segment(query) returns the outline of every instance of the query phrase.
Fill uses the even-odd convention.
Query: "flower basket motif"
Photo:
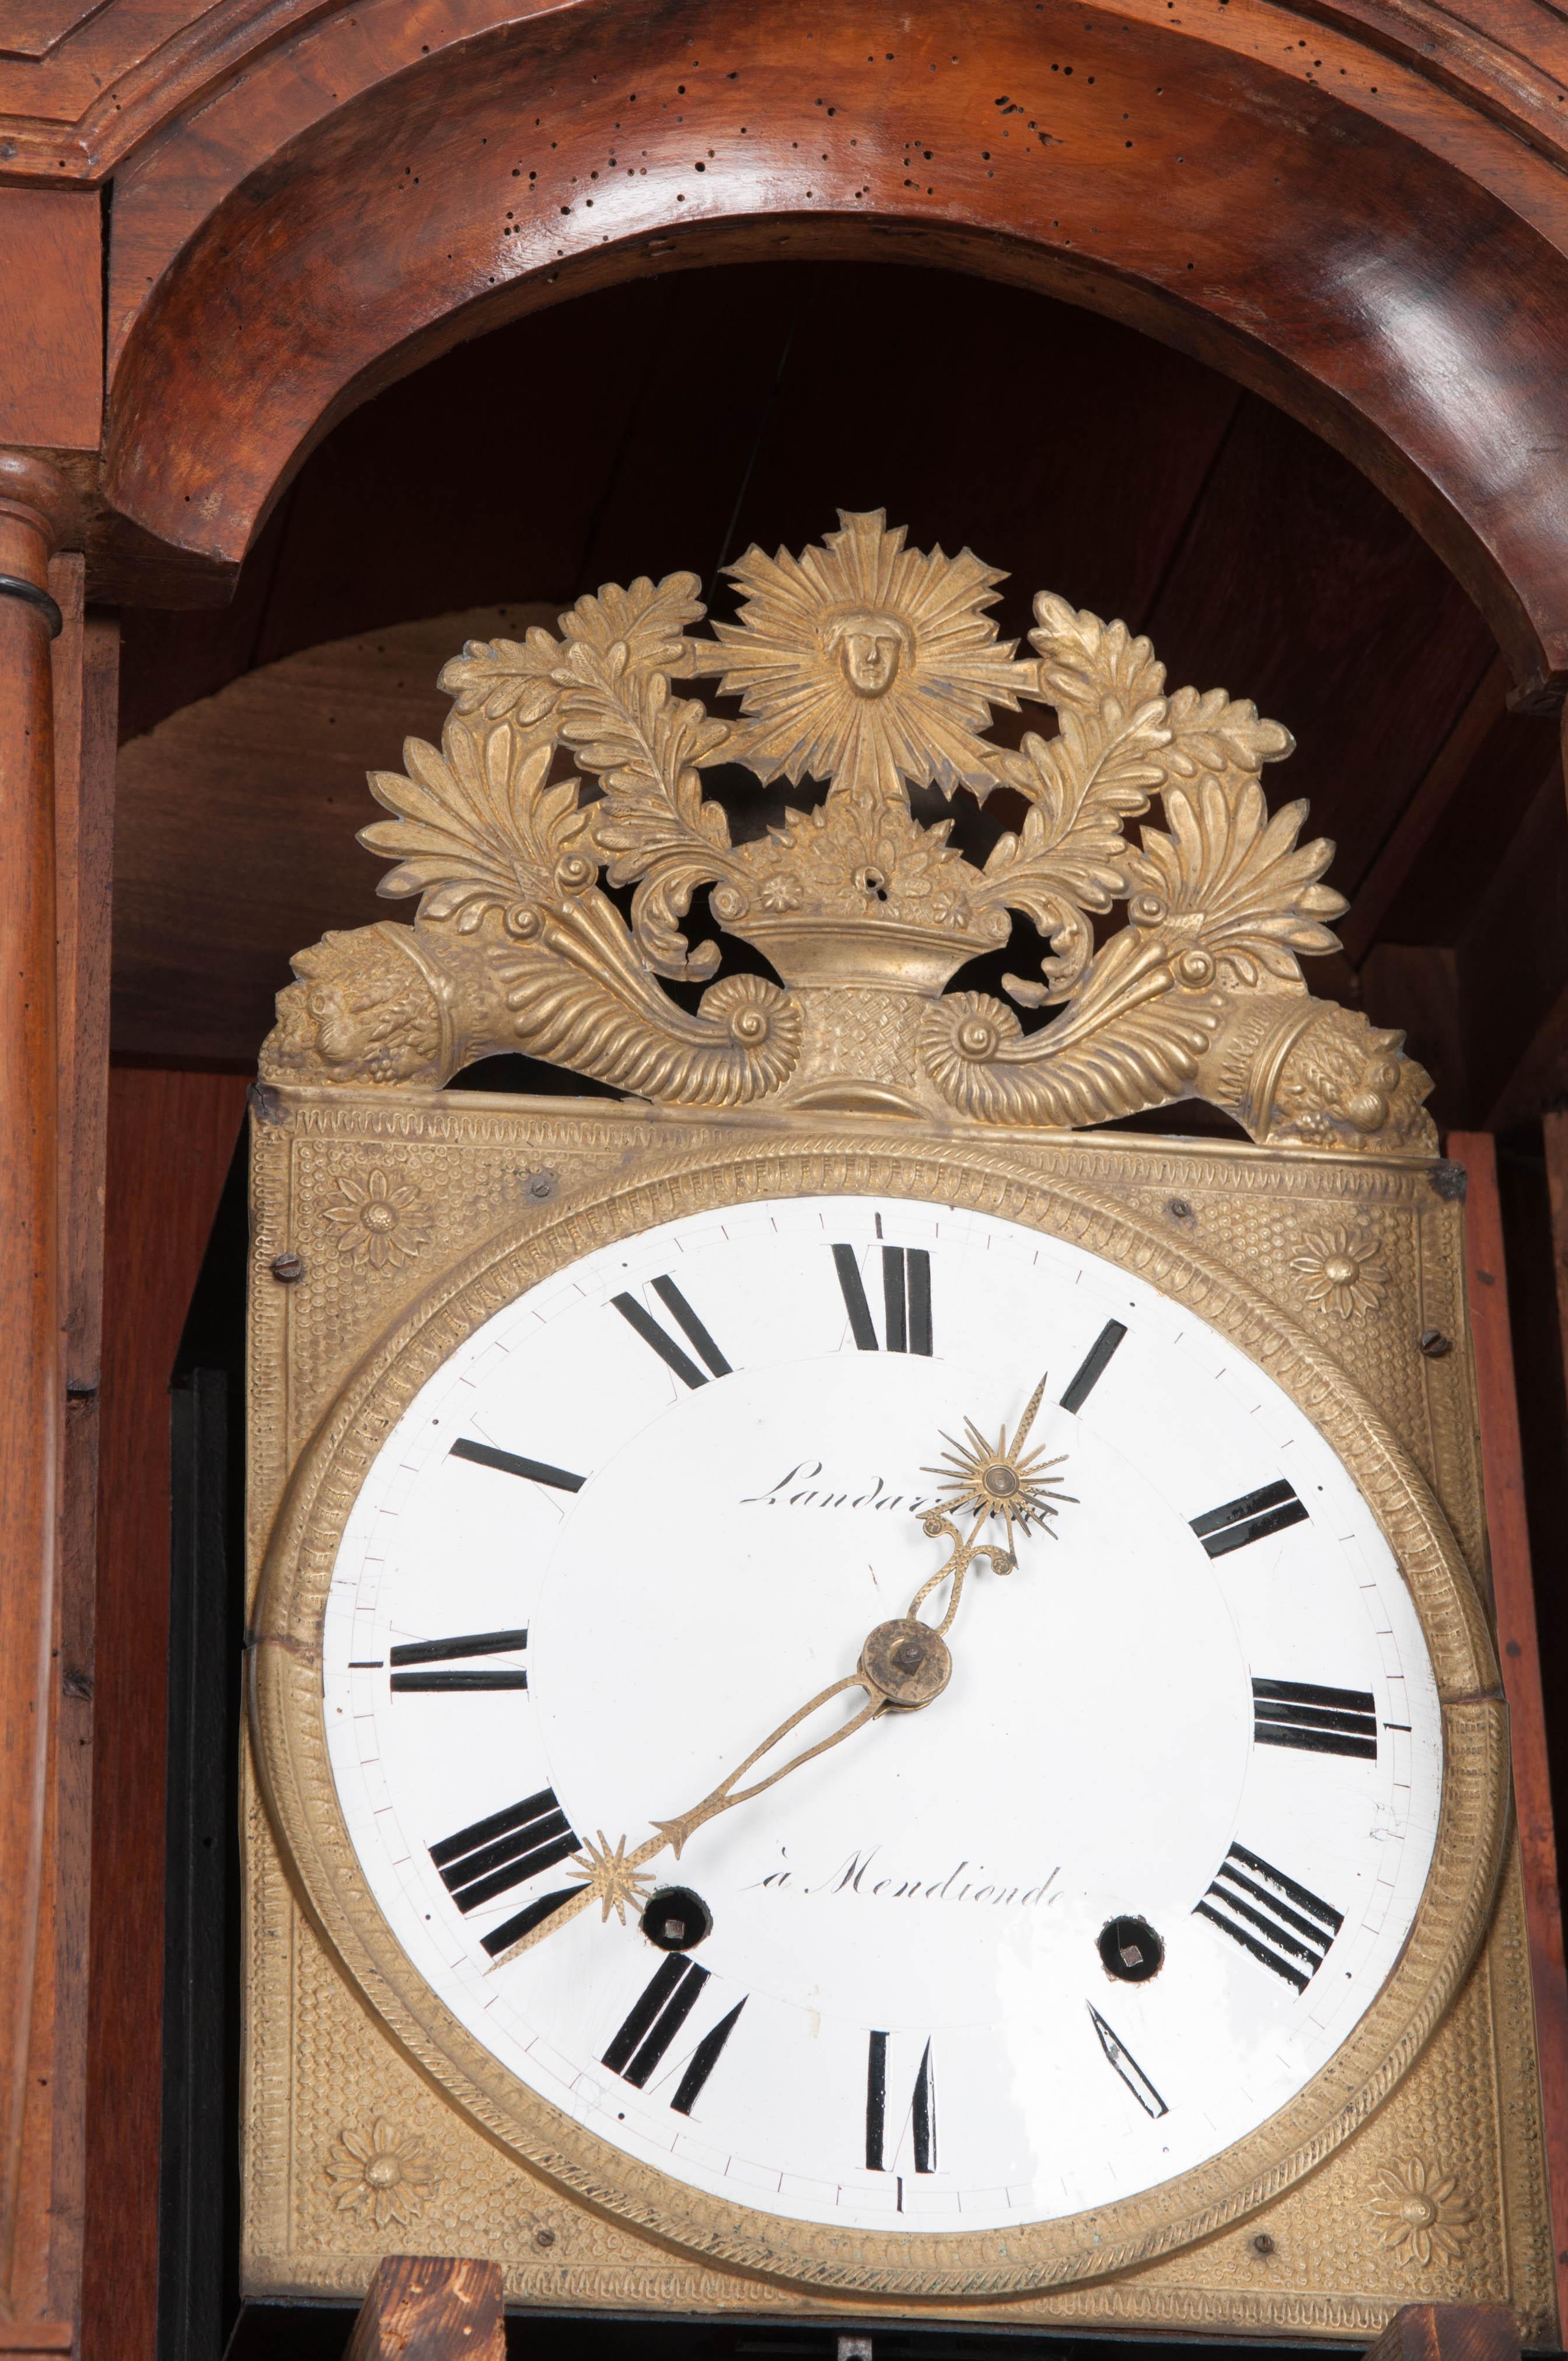
[[[372,774],[371,791],[389,812],[360,840],[393,863],[379,891],[418,901],[414,924],[332,936],[299,958],[262,1061],[268,1080],[441,1084],[475,1058],[516,1049],[652,1100],[688,1107],[835,1104],[992,1125],[1099,1123],[1187,1097],[1209,1098],[1260,1139],[1424,1155],[1436,1142],[1420,1104],[1431,1085],[1391,1034],[1308,994],[1299,961],[1332,950],[1343,899],[1323,882],[1332,845],[1300,840],[1305,804],[1267,811],[1260,772],[1292,751],[1289,733],[1223,689],[1170,691],[1147,640],[1042,592],[1024,656],[991,617],[1003,576],[968,552],[917,551],[878,512],[841,512],[839,529],[798,555],[751,550],[728,570],[741,603],[707,635],[694,575],[607,587],[521,642],[471,642],[441,675],[454,700],[439,747],[409,741],[402,771]],[[740,844],[704,775],[731,765],[818,796]],[[341,1208],[345,1251],[378,1268],[416,1248],[417,1212],[383,1195]],[[913,1047],[902,1083],[853,1071],[865,1027],[848,1001],[870,990],[912,1004],[899,1036]],[[1019,920],[1043,941],[1037,977],[1001,972],[1000,990],[947,989],[961,966],[1006,947]],[[917,818],[912,791],[997,801],[989,841],[949,842],[955,820]],[[994,712],[1029,705],[1055,717],[1011,750],[987,735]],[[775,972],[727,974],[716,929],[748,943]],[[672,685],[714,675],[727,716]],[[695,1007],[667,994],[659,979],[711,985]],[[1161,824],[1126,832],[1157,802]],[[1027,1030],[1015,1010],[1056,1012]],[[713,926],[692,925],[699,895]]]

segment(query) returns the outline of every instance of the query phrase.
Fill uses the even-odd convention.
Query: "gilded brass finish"
[[[1297,846],[1303,806],[1267,817],[1258,776],[1290,740],[1224,692],[1169,694],[1146,642],[1043,595],[1025,658],[986,620],[998,576],[971,556],[913,552],[875,516],[848,516],[820,548],[740,562],[740,619],[705,636],[692,577],[605,589],[521,643],[472,644],[442,676],[455,701],[440,751],[415,743],[374,789],[393,815],[365,837],[397,863],[382,890],[419,897],[416,921],[333,936],[295,961],[254,1104],[250,1438],[254,1760],[247,1788],[245,2282],[250,2294],[360,2294],[396,2221],[427,2251],[495,2255],[513,2300],[553,2305],[948,2319],[1370,2341],[1409,2300],[1508,2302],[1529,2342],[1556,2338],[1529,1965],[1510,1811],[1507,1725],[1484,1596],[1485,1546],[1457,1204],[1398,1038],[1307,994],[1298,960],[1332,947],[1327,845]],[[1121,1265],[1220,1331],[1288,1391],[1340,1455],[1397,1554],[1442,1697],[1445,1774],[1433,1867],[1399,1962],[1332,2060],[1279,2114],[1197,2170],[1088,2215],[959,2235],[839,2230],[711,2199],[606,2146],[507,2073],[422,1982],[372,1901],[346,1834],[328,1762],[321,1686],[322,1612],[345,1523],[387,1433],[422,1384],[488,1316],[584,1254],[669,1219],[781,1194],[921,1198],[1020,1221]],[[657,1854],[883,1713],[939,1697],[950,1631],[973,1563],[1013,1573],[990,1521],[1049,1528],[1062,1477],[1025,1448],[1033,1404],[1013,1435],[945,1437],[944,1502],[924,1523],[947,1554],[901,1617],[706,1798],[635,1846],[600,1832],[576,1857],[570,1913],[637,1911]],[[519,1048],[636,1093],[636,1103],[499,1099],[437,1087],[474,1057]],[[702,777],[717,763],[744,763],[763,783],[827,780],[826,800],[738,846]],[[910,811],[910,787],[1022,796],[1024,821],[977,866]],[[967,961],[1006,941],[1014,912],[1047,939],[1042,982],[1004,979],[1016,1005],[1060,1011],[1033,1034],[992,996],[946,989]],[[1191,1095],[1229,1110],[1266,1148],[1075,1130]],[[722,928],[765,954],[781,981],[731,974],[681,924],[699,890]],[[865,1700],[833,1734],[751,1787],[745,1781],[813,1712],[853,1690]],[[1005,751],[986,736],[992,710],[1024,701],[1054,707],[1059,731]],[[740,707],[722,720],[669,686],[702,675]],[[661,975],[707,983],[695,1015],[662,991]],[[1126,922],[1097,945],[1092,921],[1121,903]],[[1157,794],[1165,827],[1124,833]]]
[[[552,2180],[658,2238],[729,2267],[813,2288],[906,2300],[998,2298],[1102,2277],[1213,2235],[1317,2166],[1386,2103],[1430,2038],[1462,1985],[1486,1927],[1500,1867],[1507,1806],[1505,1727],[1489,1635],[1468,1575],[1431,1496],[1383,1422],[1333,1358],[1253,1287],[1171,1236],[1168,1224],[1052,1173],[1049,1148],[1022,1159],[981,1134],[960,1142],[915,1133],[814,1134],[805,1126],[783,1137],[731,1134],[718,1155],[676,1157],[516,1217],[440,1279],[383,1337],[338,1399],[301,1461],[272,1540],[257,1613],[256,1692],[260,1753],[283,1843],[334,1945],[377,2015],[476,2123]],[[1278,2115],[1211,2163],[1160,2189],[1074,2219],[927,2241],[820,2229],[716,2204],[610,2151],[521,2088],[447,2014],[392,1941],[352,1861],[326,1761],[316,1647],[327,1582],[348,1510],[389,1424],[464,1335],[539,1279],[596,1246],[684,1213],[761,1197],[840,1189],[990,1208],[1135,1268],[1230,1335],[1305,1403],[1381,1521],[1413,1590],[1444,1703],[1448,1766],[1434,1868],[1399,1966],[1333,2061]],[[1118,1147],[1120,1156],[1151,1159],[1159,1150]]]
[[[672,1106],[889,1113],[998,1125],[1086,1126],[1188,1097],[1208,1098],[1263,1141],[1420,1154],[1436,1144],[1420,1103],[1431,1085],[1393,1034],[1307,994],[1299,958],[1332,950],[1343,899],[1321,882],[1332,845],[1297,845],[1305,803],[1267,815],[1258,774],[1292,750],[1288,732],[1221,690],[1169,693],[1148,642],[1042,592],[1028,659],[1017,660],[986,615],[1003,577],[970,555],[909,551],[881,513],[855,514],[799,558],[751,552],[729,571],[745,597],[740,620],[704,638],[694,576],[605,588],[522,642],[470,643],[441,675],[455,700],[439,749],[410,740],[403,772],[373,774],[373,792],[398,817],[363,830],[362,842],[396,862],[380,892],[419,897],[415,923],[334,934],[300,956],[261,1061],[269,1082],[441,1084],[476,1057],[517,1049]],[[763,782],[827,780],[827,800],[739,846],[701,774],[719,763],[746,765]],[[1023,829],[1000,834],[980,868],[910,812],[909,788],[985,796],[1001,785],[1024,803]],[[1013,1003],[1062,1013],[1029,1035],[1004,1001],[945,987],[966,962],[1007,943],[1014,912],[1047,939],[1041,981],[1003,978]],[[670,1000],[658,977],[709,982],[721,954],[682,930],[694,894],[706,889],[718,926],[766,955],[783,983],[742,972],[711,982],[695,1016]],[[983,736],[994,707],[1051,707],[1058,734],[1026,734],[1015,753]],[[741,712],[729,722],[669,692],[671,680],[713,675]],[[1119,903],[1128,922],[1096,950],[1092,920]],[[1124,836],[1157,793],[1167,828]],[[629,925],[598,882],[634,887]],[[566,749],[596,785],[558,774]]]
[[[1003,1520],[1008,1547],[1012,1551],[1014,1523],[1026,1535],[1036,1526],[1055,1537],[1051,1521],[1060,1503],[1073,1501],[1051,1470],[1063,1464],[1065,1455],[1045,1461],[1038,1451],[1025,1455],[1023,1448],[1042,1400],[1047,1380],[1042,1377],[1009,1445],[1004,1427],[994,1444],[988,1443],[970,1421],[965,1420],[965,1439],[961,1444],[945,1433],[941,1438],[948,1446],[940,1464],[922,1470],[938,1477],[949,1509],[959,1514],[978,1510],[981,1520],[995,1514]],[[928,1519],[927,1532],[936,1530]],[[998,1564],[997,1571],[1012,1570]]]
[[[1417,1341],[1432,1324],[1463,1340],[1462,1211],[1431,1163],[1179,1141],[755,1116],[684,1119],[612,1104],[335,1089],[262,1091],[254,1121],[253,1536],[268,1565],[256,1609],[256,1731],[276,1830],[250,1810],[246,2274],[250,2290],[353,2293],[380,2251],[360,2212],[337,2210],[324,2164],[345,2125],[398,2122],[438,2175],[420,2222],[423,2245],[499,2256],[512,2296],[538,2302],[841,2313],[845,2304],[1025,2323],[1371,2337],[1416,2287],[1424,2298],[1510,2302],[1535,2341],[1555,2333],[1526,1947],[1508,1817],[1507,1731],[1485,1614],[1449,1519],[1475,1568],[1483,1564],[1470,1368],[1464,1346],[1432,1360]],[[850,2235],[707,2205],[595,2143],[499,2070],[413,1976],[367,1896],[344,1835],[325,1753],[318,1660],[320,1613],[342,1524],[391,1419],[471,1327],[565,1260],[656,1221],[771,1192],[840,1191],[931,1197],[1029,1223],[1124,1265],[1225,1333],[1293,1394],[1339,1452],[1382,1523],[1409,1583],[1445,1700],[1444,1817],[1431,1878],[1400,1967],[1335,2061],[1278,2118],[1194,2175],[1084,2222],[1038,2225],[1001,2242]],[[435,1225],[415,1265],[323,1253],[327,1207],[374,1170],[419,1191]],[[1455,2254],[1385,2243],[1382,2176],[1416,2157],[1458,2172],[1474,2220]],[[1347,1322],[1295,1266],[1300,1236],[1343,1226],[1376,1246],[1387,1277],[1376,1302]],[[300,1286],[279,1289],[268,1265],[292,1246],[307,1265]],[[528,1177],[545,1168],[557,1180],[548,1202],[531,1196]],[[1251,2246],[1261,2218],[1275,2244],[1266,2271]]]
[[[945,1689],[951,1676],[951,1655],[940,1634],[912,1615],[879,1625],[868,1635],[860,1660],[859,1673],[865,1685],[892,1708],[916,1709],[929,1703]]]
[[[608,1923],[612,1909],[624,1926],[628,1905],[636,1910],[652,1893],[654,1880],[640,1872],[640,1855],[628,1856],[624,1836],[612,1849],[601,1829],[596,1844],[590,1841],[572,1857],[571,1870],[574,1880],[584,1887],[581,1904],[596,1899],[601,1903],[601,1923]]]

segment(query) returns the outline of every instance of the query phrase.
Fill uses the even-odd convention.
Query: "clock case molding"
[[[880,516],[853,518],[803,559],[741,560],[742,620],[699,642],[690,578],[604,592],[523,645],[469,648],[442,676],[457,698],[441,751],[413,745],[374,791],[399,817],[365,832],[422,906],[416,924],[333,937],[298,960],[253,1099],[249,1501],[253,1759],[247,1763],[243,2272],[249,2296],[357,2296],[388,2249],[496,2257],[513,2300],[558,2307],[885,2315],[1368,2339],[1409,2301],[1509,2304],[1529,2344],[1557,2337],[1532,2002],[1501,1692],[1491,1639],[1459,1193],[1420,1108],[1426,1081],[1392,1036],[1308,995],[1297,955],[1332,948],[1327,845],[1296,846],[1304,806],[1268,818],[1257,772],[1289,739],[1221,692],[1168,697],[1146,643],[1042,597],[1034,664],[994,643],[990,568],[905,550]],[[356,1871],[326,1763],[320,1682],[320,1607],[353,1494],[401,1408],[466,1333],[535,1279],[594,1246],[683,1213],[771,1193],[901,1193],[973,1206],[1073,1239],[1188,1302],[1281,1382],[1338,1449],[1383,1525],[1414,1593],[1444,1704],[1445,1780],[1437,1851],[1414,1929],[1390,1981],[1333,2061],[1280,2114],[1206,2167],[1096,2213],[1003,2234],[917,2240],[816,2228],[681,2191],[567,2123],[478,2050],[404,1962]],[[1018,791],[1026,813],[979,871],[912,818],[905,784]],[[462,1064],[498,1047],[527,1049],[641,1093],[621,1104],[444,1091]],[[826,803],[737,849],[699,771],[736,760],[764,778],[829,777]],[[1006,938],[1011,907],[1048,937],[1043,983],[1003,980],[1020,1004],[1065,1008],[1029,1035],[1001,1001],[944,989],[962,961]],[[718,922],[765,951],[781,979],[724,978],[690,1016],[654,979],[714,970],[679,925],[702,884]],[[1066,1129],[1201,1094],[1236,1115],[1255,1145]],[[1009,753],[979,734],[994,704],[1052,702],[1059,731]],[[667,686],[706,670],[740,709],[721,721]],[[1168,831],[1123,832],[1158,791]],[[1130,923],[1098,944],[1092,920],[1120,900]],[[628,917],[598,880],[635,887]]]

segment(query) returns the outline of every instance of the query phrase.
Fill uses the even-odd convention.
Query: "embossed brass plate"
[[[1307,993],[1299,960],[1333,948],[1328,844],[1298,845],[1304,805],[1267,814],[1260,769],[1290,752],[1289,734],[1223,690],[1169,692],[1147,642],[1042,593],[1025,659],[986,619],[1001,577],[971,555],[913,550],[879,515],[847,515],[818,548],[740,561],[740,618],[703,637],[694,577],[606,588],[522,643],[472,644],[442,675],[455,700],[440,749],[411,742],[364,841],[397,862],[381,890],[419,897],[415,923],[332,936],[296,960],[255,1099],[250,1400],[254,1753],[247,1783],[245,2277],[251,2293],[357,2294],[387,2249],[496,2256],[513,2299],[553,2305],[877,2314],[1369,2338],[1410,2300],[1508,2302],[1532,2342],[1556,2334],[1528,1957],[1510,1821],[1507,1724],[1493,1657],[1457,1201],[1399,1037]],[[360,1482],[419,1386],[495,1312],[579,1257],[676,1216],[782,1197],[836,1194],[954,1205],[1069,1241],[1185,1306],[1280,1385],[1343,1462],[1398,1561],[1436,1677],[1443,1724],[1442,1792],[1433,1861],[1404,1949],[1335,2053],[1277,2113],[1200,2166],[1087,2212],[952,2235],[848,2228],[707,2196],[571,2120],[501,2066],[425,1984],[369,1894],[330,1771],[323,1702],[323,1604]],[[1058,1478],[1024,1448],[1033,1405],[1012,1445],[972,1429],[932,1474],[952,1514],[998,1508],[1009,1544],[1057,1516]],[[439,1089],[474,1059],[512,1048],[636,1093],[625,1103],[504,1099]],[[879,1609],[861,1674],[892,1719],[937,1697],[948,1659]],[[701,774],[724,763],[827,794],[740,845]],[[1007,942],[1015,913],[1047,940],[1041,981],[1000,979],[1016,1006],[1058,1011],[1031,1032],[991,993],[947,990],[966,962]],[[1256,1146],[1077,1129],[1195,1096],[1226,1110]],[[997,798],[1006,817],[980,862],[914,817],[912,788]],[[714,976],[722,954],[682,930],[694,894],[775,971]],[[607,1910],[648,1883],[614,1833],[579,1854]],[[1003,750],[983,735],[993,708],[1045,705],[1058,728]],[[708,675],[739,710],[721,720],[670,684]],[[707,985],[694,1011],[663,991],[661,976]],[[1157,794],[1165,828],[1124,834]],[[1431,1327],[1459,1341],[1439,1360],[1418,1347]]]
[[[452,1093],[269,1093],[256,1123],[255,1538],[271,1541],[257,1607],[256,1725],[277,1836],[252,1806],[247,2267],[253,2287],[351,2290],[390,2241],[500,2255],[514,2293],[537,2300],[841,2310],[846,2301],[1034,2320],[1116,2320],[1366,2334],[1411,2294],[1513,2301],[1529,2334],[1549,2334],[1550,2286],[1527,1973],[1507,1832],[1506,1727],[1475,1578],[1479,1516],[1465,1356],[1426,1360],[1415,1340],[1434,1321],[1462,1334],[1458,1208],[1424,1162],[1048,1135],[927,1133],[919,1125],[674,1118]],[[596,1244],[698,1206],[825,1190],[925,1195],[1001,1212],[1123,1262],[1234,1339],[1310,1411],[1371,1501],[1412,1586],[1444,1699],[1448,1768],[1437,1859],[1410,1944],[1380,1998],[1332,2065],[1290,2107],[1202,2171],[1096,2215],[922,2250],[715,2207],[609,2153],[498,2071],[412,1976],[356,1875],[323,1757],[317,1643],[323,1588],[359,1475],[402,1404],[457,1339],[532,1279]],[[1326,1263],[1354,1265],[1365,1304],[1339,1310]],[[305,1280],[285,1289],[266,1275],[285,1245],[304,1258]],[[403,1259],[371,1250],[401,1232]]]

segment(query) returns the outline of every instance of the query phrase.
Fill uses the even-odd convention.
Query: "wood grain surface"
[[[500,2265],[484,2260],[389,2256],[379,2261],[345,2355],[345,2361],[503,2361],[506,2350]]]
[[[1404,2306],[1367,2353],[1366,2361],[1517,2361],[1520,2344],[1513,2316],[1505,2307],[1426,2304]]]
[[[39,447],[56,453],[97,451],[102,419],[102,207],[94,193],[86,191],[0,188],[0,443]]]
[[[57,1090],[53,696],[49,627],[38,605],[0,596],[0,1362],[8,1375],[0,1397],[0,2314],[38,2309],[36,2236],[20,2239],[30,2060],[47,1889],[46,1832],[50,1827],[51,1708],[62,1411]],[[0,450],[0,571],[46,592],[49,565],[71,511],[68,489],[54,468],[32,456]],[[50,1974],[38,2028],[47,2040]]]
[[[91,1945],[91,1850],[99,1410],[107,1103],[113,829],[119,631],[114,620],[82,612],[83,563],[76,557],[57,562],[55,589],[68,618],[55,664],[57,921],[60,950],[59,1048],[61,1174],[61,1277],[66,1397],[56,1643],[57,1741],[54,1789],[56,1834],[52,1850],[54,2037],[50,2067],[51,2166],[49,2185],[49,2309],[73,2319],[80,2304],[86,2159],[87,1962]]]
[[[1466,1171],[1466,1266],[1480,1420],[1482,1460],[1499,1661],[1510,1712],[1515,1793],[1540,2054],[1561,2317],[1568,2320],[1568,2112],[1562,2101],[1568,2085],[1568,1989],[1527,1510],[1495,1142],[1486,1133],[1452,1133],[1446,1150]]]
[[[467,635],[520,634],[534,622],[554,620],[554,607],[482,609],[319,648],[242,677],[212,700],[185,708],[122,752],[116,834],[115,1035],[120,1051],[253,1064],[292,955],[333,926],[367,924],[391,914],[375,892],[381,868],[355,840],[377,809],[364,783],[367,768],[398,761],[405,734],[438,739],[448,700],[434,686],[441,665]]]
[[[82,2352],[148,2359],[156,2340],[163,1913],[162,1870],[170,1535],[170,1374],[242,1119],[247,1084],[236,1076],[124,1069],[110,1075],[106,1202],[92,1858],[92,1947],[89,1991],[88,2147]]]
[[[322,0],[227,0],[195,7],[191,0],[11,0],[0,49],[0,112],[12,170],[46,179],[95,180],[126,158],[152,130],[200,104],[226,73],[240,78],[271,42],[323,15]],[[1550,150],[1562,127],[1556,110],[1568,72],[1561,17],[1549,0],[1448,0],[1447,5],[1409,5],[1409,0],[1299,0],[1295,12],[1317,37],[1298,60],[1301,76],[1323,66],[1322,49],[1355,52],[1358,38],[1378,61],[1366,94],[1395,120],[1418,108],[1426,91],[1456,96],[1470,114],[1472,144],[1495,126],[1503,153],[1511,143],[1527,168],[1533,148]],[[401,19],[417,16],[401,0],[378,11],[371,53],[405,60],[395,44]],[[1256,38],[1255,10],[1244,1],[1205,27],[1210,38]],[[433,14],[419,28],[447,38],[461,38],[462,19]]]
[[[158,162],[150,145],[116,200],[115,335],[104,482],[111,505],[142,533],[220,571],[236,565],[302,458],[345,410],[466,336],[594,287],[729,259],[820,254],[936,263],[1067,296],[1222,368],[1334,443],[1408,514],[1486,612],[1519,684],[1539,686],[1568,667],[1568,490],[1554,456],[1568,346],[1568,263],[1518,189],[1519,209],[1433,144],[1378,119],[1364,50],[1326,88],[1325,33],[1310,71],[1280,43],[1197,41],[1159,15],[1047,0],[1023,16],[1004,0],[971,0],[958,36],[938,13],[916,14],[893,37],[834,0],[803,0],[785,45],[751,0],[696,0],[678,12],[564,7],[485,28],[449,7],[407,6],[389,52],[350,15],[278,46]],[[137,206],[179,214],[176,246],[132,258]],[[245,303],[234,302],[236,256],[244,253]]]
[[[1568,1390],[1568,1109],[1559,1108],[1547,1112],[1542,1122],[1545,1167],[1548,1187],[1555,1291],[1565,1387]]]
[[[52,651],[56,872],[60,1294],[65,1341],[61,1497],[49,1695],[52,1713],[45,1795],[45,1836],[21,2176],[21,2207],[13,2300],[33,2320],[74,2319],[80,2283],[85,2142],[86,1960],[88,1952],[99,1304],[102,1253],[104,1121],[107,1082],[108,895],[114,776],[116,631],[82,613],[83,560],[71,555],[54,559],[49,579],[65,622]]]

